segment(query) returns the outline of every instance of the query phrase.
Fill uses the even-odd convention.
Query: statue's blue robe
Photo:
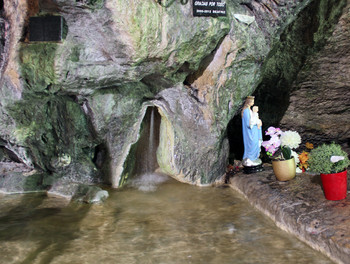
[[[242,127],[244,146],[244,152],[243,159],[249,158],[252,162],[253,161],[259,158],[260,152],[260,148],[259,139],[262,139],[262,133],[261,128],[259,129],[255,124],[251,129],[250,124],[250,110],[251,109],[247,108],[243,111],[242,123]]]

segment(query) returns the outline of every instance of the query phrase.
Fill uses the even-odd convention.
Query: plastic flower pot
[[[283,160],[279,161],[273,160],[272,163],[273,170],[277,180],[282,181],[288,181],[294,178],[296,174],[296,167],[294,157],[290,158],[292,159],[287,160]]]
[[[347,194],[347,169],[342,172],[329,174],[320,174],[324,192],[326,200],[333,200],[333,201],[345,199]]]

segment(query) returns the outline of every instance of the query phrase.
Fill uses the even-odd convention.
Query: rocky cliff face
[[[348,34],[347,28],[349,13],[349,1],[331,2],[313,1],[300,12],[295,20],[284,29],[263,64],[260,83],[254,93],[256,97],[255,103],[259,105],[261,118],[265,129],[272,125],[284,129],[289,129],[297,131],[301,134],[304,143],[308,141],[317,145],[324,142],[334,141],[341,144],[349,154],[349,129],[346,121],[348,116],[349,87],[348,60],[348,51],[346,41]],[[236,158],[242,155],[240,148],[234,148],[241,144],[241,134],[235,128],[240,125],[240,116],[235,116],[228,126],[228,130],[231,135],[230,145]]]
[[[320,143],[334,141],[340,143],[349,154],[350,152],[350,111],[350,45],[349,41],[350,37],[350,2],[348,1],[343,13],[339,20],[335,26],[334,31],[324,47],[308,58],[300,71],[294,84],[290,96],[290,103],[281,123],[284,127],[292,127],[303,134],[305,141]]]
[[[143,126],[142,122],[148,107],[156,107],[161,117],[157,158],[161,170],[184,182],[199,184],[207,184],[222,176],[226,167],[229,150],[227,139],[227,124],[238,112],[243,99],[255,91],[264,91],[264,80],[277,79],[280,69],[287,66],[282,53],[287,51],[279,43],[288,43],[288,47],[294,47],[287,54],[298,52],[297,65],[289,77],[290,85],[310,52],[300,52],[305,46],[314,47],[314,42],[322,46],[319,40],[312,40],[318,36],[323,41],[342,12],[345,1],[337,1],[329,5],[325,17],[320,17],[322,7],[329,1],[226,1],[228,16],[219,18],[193,17],[191,3],[163,1],[163,6],[153,0],[97,0],[93,1],[47,0],[16,0],[3,2],[1,28],[1,80],[0,119],[2,124],[0,131],[2,160],[17,162],[43,173],[41,183],[46,186],[75,182],[85,183],[104,182],[118,188],[130,177],[137,162],[134,155]],[[29,42],[30,33],[28,27],[29,16],[60,15],[64,21],[63,40],[59,42]],[[315,27],[306,33],[300,32],[298,36],[305,35],[301,42],[290,37],[306,21]],[[327,32],[322,27],[323,23],[313,23],[315,19],[329,22],[330,26]],[[278,90],[289,94],[289,85],[285,91],[280,84]],[[241,130],[240,125],[233,130]]]

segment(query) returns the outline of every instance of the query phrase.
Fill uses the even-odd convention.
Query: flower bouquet
[[[287,160],[293,157],[299,162],[298,154],[292,150],[298,148],[301,142],[301,138],[298,132],[289,130],[284,132],[279,128],[269,127],[265,134],[270,136],[270,140],[261,142],[263,147],[264,147],[267,154],[273,160]]]
[[[276,177],[279,181],[286,181],[290,180],[294,178],[296,174],[296,166],[299,161],[298,156],[296,152],[292,150],[298,147],[301,142],[301,137],[297,132],[293,131],[287,131],[283,132],[280,128],[269,127],[265,134],[270,136],[270,140],[261,142],[263,147],[264,147],[266,151],[268,156],[272,159],[272,165],[274,173]]]

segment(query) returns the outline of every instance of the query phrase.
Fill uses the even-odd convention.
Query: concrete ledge
[[[295,179],[288,182],[280,182],[276,180],[271,166],[264,165],[265,171],[253,174],[244,174],[240,172],[234,175],[230,180],[230,186],[245,196],[252,205],[267,215],[275,222],[277,226],[286,231],[293,234],[313,248],[325,254],[335,262],[343,264],[350,264],[350,201],[349,194],[346,199],[339,201],[329,201],[325,199],[323,192],[319,175],[302,174],[298,174]]]

